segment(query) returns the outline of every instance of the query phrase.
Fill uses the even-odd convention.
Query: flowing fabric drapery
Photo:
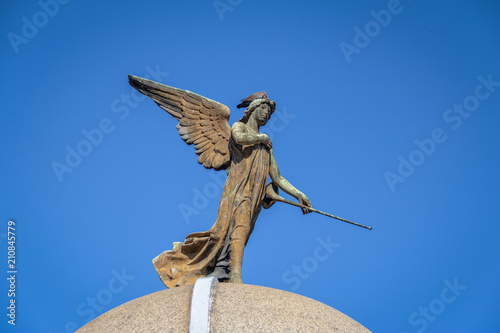
[[[230,144],[231,164],[220,201],[217,220],[209,231],[193,233],[188,235],[183,243],[179,242],[174,243],[173,249],[162,253],[152,261],[163,283],[169,288],[184,285],[194,284],[199,277],[206,276],[215,276],[221,281],[228,281],[232,266],[241,262],[243,255],[243,249],[254,227],[255,222],[261,210],[267,180],[269,175],[270,157],[269,152],[262,143],[244,147],[235,143],[231,137]]]

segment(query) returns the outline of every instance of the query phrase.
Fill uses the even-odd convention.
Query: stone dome
[[[310,332],[353,332],[360,333],[371,332],[362,325],[340,312],[322,303],[303,296],[288,292],[270,288],[243,284],[221,283],[212,283],[208,292],[207,317],[209,318],[205,329],[199,332],[226,332],[230,333],[247,332]],[[141,297],[119,306],[105,313],[79,329],[77,333],[106,332],[189,332],[192,309],[193,285],[160,291]],[[198,331],[191,326],[191,332]]]

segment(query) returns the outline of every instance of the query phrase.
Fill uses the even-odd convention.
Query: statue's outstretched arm
[[[303,205],[307,206],[312,207],[309,199],[302,192],[297,189],[291,184],[281,175],[272,150],[271,148],[270,153],[270,176],[273,182],[282,190],[288,194],[294,197]],[[302,209],[304,214],[311,212],[305,209]]]

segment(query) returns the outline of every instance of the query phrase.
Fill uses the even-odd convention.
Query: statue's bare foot
[[[241,269],[239,268],[233,268],[231,271],[231,276],[229,282],[234,283],[243,283],[242,280],[241,273]]]

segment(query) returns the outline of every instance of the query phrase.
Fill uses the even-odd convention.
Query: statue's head
[[[267,98],[257,99],[253,100],[245,111],[243,117],[239,121],[244,123],[248,123],[247,122],[251,115],[255,113],[255,118],[259,121],[261,126],[265,125],[271,116],[274,112],[276,108],[276,102],[271,100]]]

